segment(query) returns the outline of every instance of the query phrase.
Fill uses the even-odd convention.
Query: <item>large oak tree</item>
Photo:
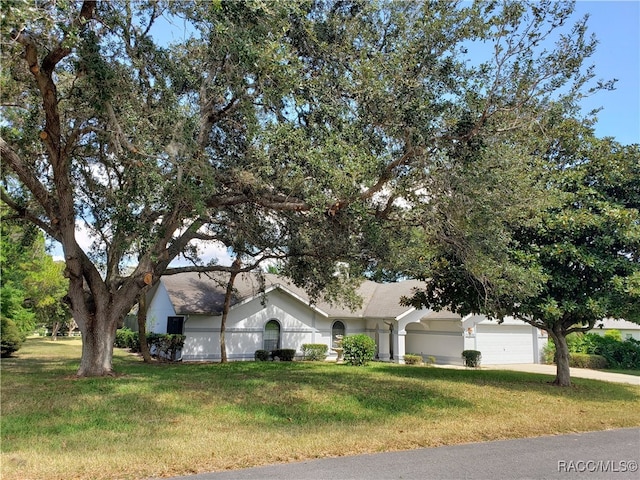
[[[79,2],[3,3],[2,108],[0,151],[4,165],[2,199],[21,217],[30,221],[62,245],[69,280],[68,303],[84,339],[79,375],[110,375],[115,328],[146,286],[177,270],[168,266],[181,254],[194,261],[191,270],[234,272],[234,267],[202,263],[197,254],[197,242],[217,241],[249,249],[251,255],[269,249],[286,258],[283,271],[315,293],[333,282],[334,260],[343,259],[358,271],[384,252],[384,221],[424,195],[431,173],[478,145],[478,138],[491,138],[497,154],[518,161],[518,149],[511,134],[533,128],[553,98],[575,99],[591,74],[581,75],[580,66],[593,49],[581,21],[572,29],[566,27],[573,5],[561,2],[505,3],[310,1],[239,2],[87,1]],[[78,227],[86,228],[96,241],[89,252],[79,247]],[[175,28],[167,34],[168,24],[185,26],[177,33]]]

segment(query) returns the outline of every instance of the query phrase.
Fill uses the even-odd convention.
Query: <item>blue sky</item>
[[[580,17],[586,13],[591,14],[587,24],[590,31],[600,40],[596,52],[587,63],[595,65],[596,79],[606,79],[618,78],[615,91],[598,93],[584,102],[584,110],[588,111],[594,108],[604,107],[598,115],[598,122],[595,127],[595,132],[598,137],[611,136],[623,144],[640,143],[640,0],[616,1],[596,1],[582,0],[577,2],[575,15]]]

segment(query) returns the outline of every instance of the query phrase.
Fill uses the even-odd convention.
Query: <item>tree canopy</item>
[[[19,347],[27,335],[33,333],[36,327],[52,328],[55,323],[62,324],[70,320],[70,315],[62,300],[66,293],[68,283],[62,274],[63,265],[55,261],[46,253],[44,234],[33,225],[12,219],[5,204],[1,204],[2,222],[0,226],[0,269],[1,275],[0,296],[0,312],[3,324],[2,332],[3,352],[10,354]]]
[[[515,165],[523,154],[517,140],[538,129],[541,116],[552,106],[569,112],[586,90],[592,73],[581,68],[596,42],[586,36],[586,18],[571,26],[572,2],[459,2],[259,1],[171,2],[88,1],[2,4],[2,109],[0,148],[4,163],[2,198],[16,213],[62,244],[69,283],[67,301],[83,335],[83,355],[78,375],[109,375],[116,324],[134,304],[141,290],[174,270],[168,266],[181,254],[193,260],[194,271],[231,271],[232,267],[201,262],[197,242],[218,241],[230,248],[283,258],[283,272],[315,293],[336,281],[334,261],[345,259],[356,273],[372,266],[389,237],[383,222],[440,193],[432,181],[435,170],[450,171],[456,158],[465,163],[488,145],[497,169],[503,160]],[[92,233],[93,249],[85,252],[78,243],[78,224]],[[180,35],[169,42],[159,33],[166,24],[184,25]]]
[[[507,242],[497,241],[498,249],[474,248],[435,239],[431,257],[423,265],[422,278],[429,277],[426,288],[407,301],[416,305],[449,306],[461,313],[484,313],[498,319],[512,315],[548,332],[556,345],[558,373],[555,383],[565,386],[570,384],[566,334],[591,330],[597,321],[610,317],[640,322],[640,170],[638,145],[623,146],[610,139],[596,139],[590,129],[573,120],[563,120],[555,126],[547,144],[532,152],[541,163],[536,170],[542,195],[549,200],[546,205],[541,204],[529,219],[517,218],[501,223]],[[470,236],[477,235],[477,229],[455,218],[449,220]],[[513,282],[511,286],[501,285],[505,278]],[[531,288],[522,288],[528,282]]]

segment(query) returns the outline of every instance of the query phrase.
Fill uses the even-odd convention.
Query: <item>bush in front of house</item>
[[[172,361],[176,359],[177,352],[183,348],[186,336],[178,334],[169,334],[147,333],[146,336],[148,345],[151,352],[155,355]],[[140,352],[139,333],[126,327],[116,330],[116,337],[113,345],[118,348],[126,348],[135,353]]]
[[[630,338],[623,340],[619,331],[615,330],[610,330],[603,336],[590,332],[585,334],[579,333],[571,334],[567,336],[567,341],[569,352],[572,357],[578,354],[598,355],[605,358],[608,366],[599,368],[634,369],[640,369],[640,341]],[[554,363],[555,350],[555,346],[551,338],[543,351],[543,361],[546,363]],[[598,368],[596,367],[582,367],[585,368]]]
[[[423,363],[423,359],[421,355],[408,353],[404,355],[404,358],[405,364],[410,365],[420,365]]]
[[[135,352],[140,351],[139,344],[139,336],[138,332],[136,332],[126,327],[117,330],[114,345],[117,348],[128,348]]]
[[[310,361],[323,361],[327,358],[328,346],[325,344],[303,344],[302,347],[303,359]]]
[[[267,350],[260,349],[255,351],[254,356],[255,361],[268,361],[270,358],[270,352]]]
[[[281,361],[293,361],[296,351],[295,349],[276,349],[271,352],[271,357],[275,360],[277,359]]]
[[[608,363],[606,358],[600,355],[581,353],[571,353],[570,356],[570,362],[569,360],[570,367],[582,368],[595,369],[604,369],[608,367]]]
[[[363,366],[365,365],[374,358],[376,347],[375,341],[370,337],[364,334],[357,334],[353,335],[344,336],[342,343],[344,358],[345,363],[356,366]]]
[[[476,350],[464,350],[462,353],[462,358],[463,356],[465,366],[475,368],[480,366],[481,360],[481,352]]]
[[[186,337],[180,334],[149,334],[147,338],[150,350],[162,354],[157,356],[173,361],[176,361],[177,352],[183,348]]]

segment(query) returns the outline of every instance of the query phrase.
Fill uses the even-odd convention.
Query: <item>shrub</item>
[[[272,351],[271,352],[271,357],[274,359],[278,359],[281,361],[293,361],[296,351],[295,349],[277,349]]]
[[[607,368],[608,364],[607,359],[600,355],[581,353],[571,353],[570,356],[570,366],[572,367],[594,369],[602,369]]]
[[[421,355],[408,353],[404,355],[404,358],[405,364],[410,365],[420,365],[423,363],[423,359]]]
[[[24,336],[13,321],[6,317],[2,316],[1,320],[0,329],[1,344],[0,351],[0,357],[4,358],[9,357],[22,346],[24,340]]]
[[[428,356],[425,363],[428,365],[434,365],[436,362],[436,358],[437,357],[429,355],[431,356]]]
[[[462,353],[462,357],[464,358],[464,362],[465,366],[470,367],[479,367],[481,362],[481,352],[476,350],[464,350]]]
[[[555,364],[555,357],[556,351],[555,344],[550,337],[548,341],[542,351],[542,362],[545,364]]]
[[[169,334],[147,333],[146,338],[150,350],[155,356],[165,358],[172,361],[176,359],[177,352],[183,348],[186,336],[177,334]],[[114,346],[118,348],[127,348],[134,352],[140,352],[139,333],[125,327],[116,331],[116,336]]]
[[[619,341],[620,335],[615,330],[610,335],[609,332],[603,336],[593,333],[571,335],[567,336],[569,351],[572,356],[579,354],[595,355],[604,357],[608,365],[606,368],[633,369],[640,369],[640,342],[631,338],[623,341]],[[555,346],[551,338],[543,352],[544,361],[547,363],[554,363],[553,355],[555,352]],[[606,367],[583,367],[586,368],[604,368]]]
[[[139,334],[128,328],[124,327],[116,331],[116,336],[114,346],[118,348],[128,348],[135,352],[140,351],[139,344]]]
[[[374,357],[376,349],[375,341],[370,337],[364,334],[357,334],[343,337],[342,346],[344,350],[344,362],[350,365],[361,366],[365,365]]]
[[[176,360],[177,351],[183,348],[186,337],[180,334],[152,334],[147,336],[150,349],[156,348],[155,349],[156,354],[160,357],[166,358],[172,361]]]
[[[255,351],[254,356],[255,361],[268,361],[270,357],[270,352],[266,350],[260,349]]]
[[[610,338],[617,341],[622,342],[623,340],[622,335],[620,331],[616,329],[610,329],[612,330],[607,330],[604,335],[605,338]]]
[[[325,344],[302,344],[302,351],[304,360],[315,361],[323,361],[327,358],[328,346]]]

